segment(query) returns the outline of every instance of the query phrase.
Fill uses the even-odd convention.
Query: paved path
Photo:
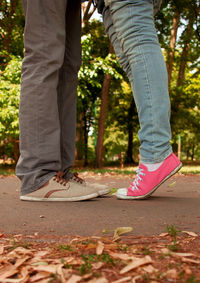
[[[51,234],[64,235],[101,235],[103,229],[110,230],[120,226],[129,226],[133,227],[133,235],[148,235],[157,234],[165,231],[167,225],[173,224],[182,230],[193,231],[200,234],[200,176],[184,176],[176,175],[160,187],[150,199],[141,201],[132,201],[118,200],[113,196],[103,197],[88,201],[80,202],[49,203],[33,202],[23,202],[19,200],[19,191],[20,183],[16,177],[0,177],[0,232],[9,233],[15,233],[32,234],[36,232],[43,235]],[[101,183],[108,183],[111,188],[123,187],[129,183],[131,177],[123,176],[98,176],[88,179],[90,182],[97,181]]]

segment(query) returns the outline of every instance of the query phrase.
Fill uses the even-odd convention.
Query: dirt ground
[[[110,195],[83,202],[63,203],[23,202],[19,200],[20,181],[14,176],[0,178],[0,282],[41,282],[62,282],[74,283],[78,282],[101,283],[113,282],[117,283],[124,282],[180,282],[193,283],[200,282],[200,176],[186,176],[177,174],[160,187],[150,199],[141,201],[133,201],[117,200],[114,195]],[[124,187],[131,181],[131,176],[122,175],[86,173],[80,174],[90,182],[96,182],[108,184],[113,191],[117,188]]]
[[[133,227],[132,235],[157,235],[165,231],[167,225],[174,225],[181,230],[189,230],[200,234],[200,176],[186,176],[177,174],[166,182],[154,193],[152,197],[146,200],[135,201],[119,200],[113,195],[82,202],[56,202],[52,203],[30,202],[23,202],[19,200],[19,195],[20,183],[15,176],[0,178],[0,197],[1,201],[0,210],[0,231],[7,233],[15,233],[32,234],[37,233],[41,234],[72,235],[88,236],[97,235],[102,235],[102,231],[105,230],[111,233],[116,227],[123,226],[128,226]],[[107,183],[110,188],[118,188],[127,186],[131,180],[131,176],[106,174],[100,175],[89,173],[85,173],[80,175],[91,182]]]

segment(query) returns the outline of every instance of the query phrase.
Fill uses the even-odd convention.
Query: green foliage
[[[167,225],[167,231],[172,238],[173,236],[173,243],[170,245],[168,245],[169,250],[174,251],[172,252],[176,252],[178,251],[180,247],[177,242],[177,236],[180,231],[181,233],[181,231],[177,229],[174,225]]]
[[[200,281],[197,279],[196,278],[194,275],[190,276],[186,281],[186,283],[199,283]]]
[[[2,154],[6,154],[11,157],[15,156],[14,155],[14,142],[19,139],[19,123],[18,119],[19,111],[20,84],[21,70],[21,59],[17,57],[13,57],[13,58],[9,63],[1,75],[0,94],[0,106],[1,110],[0,115],[0,143]]]
[[[103,82],[104,74],[108,74],[114,79],[122,79],[121,75],[118,71],[119,65],[115,55],[109,54],[104,58],[101,57],[101,54],[97,54],[95,47],[95,39],[90,33],[82,36],[82,65],[79,74],[78,96],[77,121],[81,129],[82,141],[77,144],[78,150],[84,152],[84,156],[86,163],[88,158],[88,137],[90,129],[94,129],[97,122],[95,114],[95,108],[99,114],[101,100],[100,99],[102,86]],[[103,47],[105,42],[102,42]],[[94,145],[93,147],[93,153],[94,151]],[[100,48],[97,49],[100,50]]]
[[[23,56],[23,36],[24,22],[24,18],[22,6],[22,1],[15,1],[1,0],[0,11],[0,50],[4,52],[0,52],[0,63],[1,67],[5,67],[4,63],[7,63],[10,59],[12,55],[17,56]]]
[[[108,74],[112,77],[109,92],[104,142],[104,161],[112,160],[115,155],[126,152],[125,161],[130,161],[130,154],[134,155],[134,161],[137,161],[139,142],[137,136],[139,125],[135,106],[131,89],[127,79],[114,54],[109,54],[109,39],[105,34],[102,22],[94,20],[86,25],[83,31],[82,44],[82,65],[79,75],[77,113],[78,131],[80,138],[76,148],[81,152],[80,160],[95,160],[96,135],[101,104],[101,93],[104,75]],[[199,22],[198,1],[192,0],[183,1],[179,0],[164,0],[161,11],[156,15],[155,22],[163,52],[167,60],[170,50],[170,39],[174,14],[177,10],[180,14],[180,19],[175,49],[170,95],[172,108],[171,114],[172,132],[173,136],[172,141],[173,149],[177,152],[177,136],[181,135],[182,159],[200,160],[200,148],[199,144],[200,138],[200,99]],[[0,6],[0,73],[1,77],[0,88],[0,156],[7,155],[13,157],[14,151],[14,141],[18,140],[19,134],[18,116],[19,110],[21,59],[23,55],[23,37],[24,19],[21,1],[11,1],[3,0]],[[182,75],[181,85],[177,83],[180,75],[180,69],[184,62],[185,66]],[[191,31],[188,36],[188,23],[191,23]],[[128,152],[128,145],[132,146],[132,153]],[[186,48],[187,52],[185,57],[183,52]]]
[[[9,82],[10,84],[15,85],[20,85],[21,79],[21,75],[22,59],[18,56],[19,57],[12,56],[12,57],[2,74],[2,79]]]
[[[92,263],[98,262],[100,261],[113,266],[115,264],[116,260],[115,260],[108,254],[105,253],[100,255],[92,254],[82,254],[82,258],[84,262],[80,267],[80,269],[79,270],[81,275],[83,275],[87,273],[91,272],[92,267]]]
[[[181,231],[177,229],[174,225],[167,225],[166,229],[169,235],[175,238],[175,240],[179,232],[181,232]]]
[[[115,120],[106,130],[104,141],[105,151],[106,151],[105,156],[106,160],[107,158],[108,160],[116,155],[118,155],[122,152],[125,152],[127,147],[127,135],[123,134],[125,133],[117,127],[117,123]]]
[[[59,245],[59,249],[63,251],[72,251],[72,249],[70,245]]]

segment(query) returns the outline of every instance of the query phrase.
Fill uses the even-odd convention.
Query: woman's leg
[[[172,151],[170,144],[171,133],[170,124],[170,104],[168,90],[167,76],[166,67],[158,40],[154,24],[153,11],[153,5],[151,0],[108,0],[108,4],[116,36],[120,45],[121,52],[126,60],[128,75],[132,85],[134,98],[136,103],[140,124],[140,130],[138,134],[141,143],[140,150],[141,162],[146,163],[155,163],[163,161],[166,157],[170,155]]]
[[[143,199],[150,196],[163,182],[175,173],[181,168],[181,163],[173,153],[170,144],[171,133],[169,120],[170,116],[170,106],[167,83],[167,77],[166,68],[156,34],[153,19],[153,6],[151,2],[147,0],[139,1],[134,0],[130,1],[110,0],[103,12],[104,23],[106,32],[108,33],[120,62],[127,74],[131,83],[139,116],[140,124],[139,136],[141,144],[140,149],[141,161],[135,181],[130,184],[129,188],[125,189],[119,189],[117,192],[117,197],[123,199]]]

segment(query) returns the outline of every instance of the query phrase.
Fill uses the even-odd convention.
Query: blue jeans
[[[156,30],[154,25],[153,6],[152,0],[105,0],[106,6],[103,11],[103,15],[105,30],[109,36],[114,47],[115,51],[120,63],[127,74],[131,84],[140,122],[140,128],[138,135],[140,142],[140,161],[144,163],[154,163],[162,161],[171,154],[172,150],[170,143],[171,136],[170,119],[170,103],[168,91],[168,86],[166,66],[164,60],[158,40]]]

